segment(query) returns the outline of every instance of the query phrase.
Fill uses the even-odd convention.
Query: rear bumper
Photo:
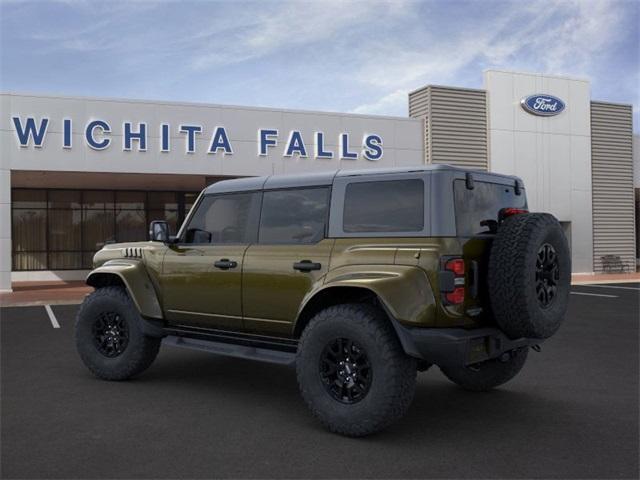
[[[405,327],[394,321],[399,338],[404,349],[407,354],[433,364],[450,367],[459,366],[465,366],[499,357],[506,352],[521,348],[540,344],[543,340],[522,338],[513,340],[508,338],[499,328],[487,327],[469,330],[460,328],[415,328]]]

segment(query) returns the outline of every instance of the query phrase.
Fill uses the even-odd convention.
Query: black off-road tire
[[[327,308],[314,316],[303,332],[298,348],[296,362],[297,377],[301,393],[313,415],[330,431],[348,436],[359,437],[378,432],[403,416],[409,407],[414,395],[417,370],[415,359],[405,354],[394,330],[384,312],[368,304],[345,304]],[[334,397],[321,378],[321,359],[329,346],[338,339],[352,340],[359,348],[360,354],[364,353],[370,364],[370,379],[368,390],[357,402],[348,404]]]
[[[571,258],[569,246],[561,226],[553,215],[543,213],[517,214],[509,217],[501,224],[491,249],[489,262],[488,283],[491,307],[496,323],[505,334],[513,339],[522,337],[544,339],[553,335],[559,328],[564,318],[569,303],[571,271]],[[554,261],[547,266],[547,258],[551,258],[551,253],[546,256],[545,251],[555,253]],[[553,295],[546,294],[551,291],[555,291]],[[553,290],[550,281],[555,285]]]
[[[490,390],[507,382],[516,376],[522,369],[526,361],[528,353],[528,348],[513,351],[508,361],[502,361],[499,359],[494,359],[475,365],[468,367],[441,367],[441,370],[448,379],[466,390],[479,392]]]
[[[161,340],[144,335],[140,328],[139,314],[132,300],[124,288],[116,286],[109,286],[98,289],[86,297],[80,308],[76,319],[75,332],[76,348],[82,361],[94,375],[105,380],[124,380],[139,374],[150,366],[158,354]],[[107,314],[121,322],[122,330],[126,329],[128,337],[126,345],[121,352],[110,357],[102,353],[96,343],[94,327],[100,316]]]

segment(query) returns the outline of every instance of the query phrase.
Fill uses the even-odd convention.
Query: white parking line
[[[572,291],[571,294],[575,295],[594,296],[599,297],[618,298],[618,296],[614,295],[603,294],[599,294],[580,292],[576,292]]]
[[[45,305],[44,306],[44,307],[47,313],[53,328],[60,328],[60,325],[57,320],[49,304]]]
[[[628,287],[612,285],[607,285],[601,284],[597,285],[589,284],[584,284],[579,286],[593,288],[591,287],[602,288],[607,288],[620,289],[631,290],[640,291],[640,288],[636,287]]]

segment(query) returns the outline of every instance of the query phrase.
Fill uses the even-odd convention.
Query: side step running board
[[[295,353],[243,345],[234,344],[169,335],[163,339],[163,344],[173,346],[209,352],[214,354],[241,358],[285,365],[293,365],[295,362]]]

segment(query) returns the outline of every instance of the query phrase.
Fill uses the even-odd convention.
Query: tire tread
[[[369,304],[343,304],[330,307],[318,313],[310,322],[302,334],[296,360],[298,366],[303,360],[303,347],[313,340],[316,331],[327,320],[337,318],[347,318],[359,327],[373,335],[376,345],[381,346],[379,353],[384,363],[395,374],[387,376],[390,382],[387,386],[382,400],[375,405],[375,409],[370,412],[366,421],[352,424],[347,424],[334,421],[330,414],[321,410],[307,387],[301,369],[297,368],[298,381],[302,395],[313,415],[330,431],[348,436],[358,437],[370,434],[386,428],[405,414],[411,404],[414,394],[417,370],[415,360],[405,354],[390,323],[383,312]]]
[[[105,286],[97,289],[86,297],[79,310],[76,319],[76,345],[80,356],[87,368],[97,377],[106,380],[124,380],[135,376],[146,370],[153,362],[158,354],[161,343],[160,339],[146,336],[140,330],[137,322],[139,314],[128,293],[124,288],[117,286]],[[89,321],[88,313],[95,303],[106,300],[119,303],[126,311],[128,324],[130,331],[130,341],[126,352],[126,362],[118,362],[117,368],[105,368],[104,362],[96,361],[95,356],[101,354],[91,345],[87,345],[87,339],[81,337],[80,330],[81,322]],[[138,329],[133,338],[132,334],[131,329]]]
[[[567,284],[562,286],[556,301],[563,302],[564,308],[559,309],[553,321],[541,322],[536,316],[540,311],[529,292],[531,291],[530,279],[525,273],[535,267],[535,259],[531,259],[537,252],[531,252],[531,239],[541,232],[557,229],[561,232],[561,228],[557,220],[553,215],[545,213],[515,215],[506,219],[501,226],[492,246],[489,261],[488,279],[491,308],[498,326],[511,338],[548,338],[558,329],[568,302],[568,285],[570,277],[570,260],[568,258],[569,272],[563,272],[561,280]],[[563,245],[564,254],[569,255],[568,247]]]

